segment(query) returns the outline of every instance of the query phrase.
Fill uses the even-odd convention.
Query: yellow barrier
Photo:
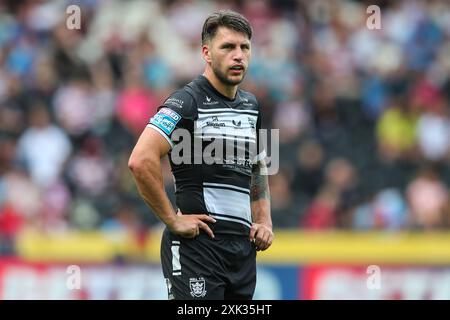
[[[413,264],[450,265],[450,233],[391,233],[385,232],[367,233],[331,232],[324,233],[306,232],[278,232],[270,252],[259,254],[259,261],[267,263],[302,264],[325,263],[366,264]]]
[[[258,262],[274,264],[364,264],[395,264],[436,265],[450,265],[450,233],[403,233],[375,232],[365,233],[343,232],[316,232],[276,231],[276,238],[273,245],[268,251],[258,253]],[[118,256],[122,256],[134,261],[159,262],[159,253],[161,233],[157,231],[152,233],[140,244],[136,238],[128,234],[122,233],[102,233],[98,232],[86,233],[73,232],[56,234],[41,234],[30,232],[25,232],[20,235],[17,241],[17,247],[19,255],[27,260],[47,262],[84,262],[88,263],[109,262]]]
[[[93,232],[69,232],[46,234],[31,232],[23,232],[17,239],[16,246],[19,256],[26,260],[44,262],[79,262],[94,263],[109,262],[121,255],[131,256],[135,251],[135,245],[131,236],[127,234],[118,232],[107,233]]]

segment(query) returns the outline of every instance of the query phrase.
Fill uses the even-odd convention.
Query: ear
[[[203,45],[202,46],[202,54],[203,58],[207,63],[211,63],[211,53],[209,48],[209,44],[205,44]]]

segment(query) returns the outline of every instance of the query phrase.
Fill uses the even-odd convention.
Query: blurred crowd
[[[288,1],[111,1],[105,0],[53,1],[12,0],[0,2],[0,237],[5,245],[26,227],[43,232],[69,230],[127,230],[142,233],[159,223],[139,196],[127,165],[131,150],[150,117],[169,94],[201,73],[204,67],[200,52],[200,32],[205,18],[214,10],[230,8],[243,13],[253,25],[252,60],[243,88],[254,93],[262,105],[263,127],[280,129],[280,172],[270,177],[274,226],[280,228],[375,230],[379,229],[438,230],[450,227],[449,167],[450,149],[450,2],[443,0],[421,1],[354,1],[346,0]],[[68,30],[66,7],[72,3],[81,7],[81,30]],[[381,9],[381,29],[370,30],[366,25],[369,4],[377,4]],[[165,185],[173,202],[173,183],[167,161],[164,161]]]

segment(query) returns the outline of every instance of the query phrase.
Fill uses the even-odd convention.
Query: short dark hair
[[[252,28],[248,20],[242,15],[236,12],[229,10],[221,10],[212,14],[205,20],[202,31],[202,45],[211,40],[216,34],[218,28],[222,26],[229,28],[247,35],[249,40],[251,39],[252,35]]]

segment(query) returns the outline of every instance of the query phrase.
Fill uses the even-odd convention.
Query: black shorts
[[[256,282],[256,249],[254,244],[249,240],[248,236],[226,235],[215,234],[215,239],[210,238],[206,233],[201,231],[199,236],[189,239],[173,234],[166,228],[163,234],[161,246],[161,257],[162,267],[168,290],[168,298],[185,300],[192,299],[230,299],[249,300],[253,298]]]

